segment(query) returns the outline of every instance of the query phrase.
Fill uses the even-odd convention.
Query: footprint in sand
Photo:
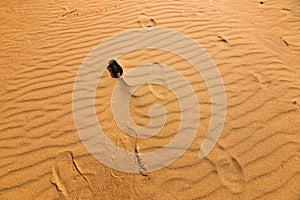
[[[72,152],[63,152],[56,156],[55,160],[55,164],[52,169],[52,175],[51,182],[57,189],[62,200],[63,199],[93,199],[94,195],[91,187],[88,180],[80,171],[76,163],[73,158]]]
[[[209,156],[208,158],[213,164],[216,168],[217,172],[222,183],[230,190],[234,193],[241,193],[243,190],[244,185],[245,181],[243,170],[243,168],[235,158],[228,152],[223,148],[221,147],[216,147],[213,151]]]
[[[156,21],[154,19],[143,13],[139,16],[139,22],[141,25],[141,26],[145,28],[146,27],[155,27],[156,25]]]

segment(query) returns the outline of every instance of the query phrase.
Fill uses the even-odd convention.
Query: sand
[[[300,198],[299,158],[300,110],[300,5],[299,0],[274,1],[239,0],[147,1],[122,0],[105,1],[101,0],[73,1],[69,0],[23,1],[0,1],[0,64],[0,199],[291,199],[295,200]],[[205,49],[217,66],[222,76],[226,91],[227,108],[226,119],[222,133],[214,149],[203,159],[198,158],[198,154],[211,118],[209,96],[206,84],[190,64],[178,56],[156,50],[142,50],[126,53],[118,59],[125,73],[136,65],[155,60],[169,66],[184,75],[195,91],[201,112],[199,127],[195,139],[184,155],[167,167],[156,171],[133,174],[111,169],[94,158],[82,143],[75,127],[72,109],[72,94],[77,73],[84,60],[95,47],[110,37],[124,30],[144,27],[161,27],[178,31],[194,39]],[[159,103],[165,106],[168,115],[166,125],[159,134],[152,138],[138,139],[127,135],[121,131],[113,120],[112,111],[110,107],[111,94],[117,81],[106,70],[98,85],[95,102],[98,120],[110,140],[120,148],[132,152],[136,151],[137,143],[140,152],[150,152],[165,146],[174,136],[180,122],[179,103],[171,91],[158,85],[149,85],[138,89],[130,101],[130,113],[134,121],[142,127],[150,122],[147,113],[152,103]]]

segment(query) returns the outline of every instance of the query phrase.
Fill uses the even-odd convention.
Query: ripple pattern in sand
[[[298,199],[300,194],[296,189],[299,184],[299,154],[300,52],[300,12],[300,5],[298,0],[276,1],[269,0],[263,1],[252,0],[248,1],[227,0],[193,1],[123,1],[119,0],[101,1],[89,0],[85,1],[53,0],[41,2],[12,0],[0,2],[1,29],[0,40],[0,103],[0,199],[63,199],[84,197],[75,189],[82,188],[89,199],[181,199],[185,197],[189,199]],[[121,61],[123,65],[131,66],[144,60],[158,60],[183,73],[196,92],[201,110],[201,123],[195,141],[181,158],[167,168],[145,175],[132,175],[109,169],[93,158],[83,146],[76,132],[72,116],[72,90],[77,71],[85,58],[94,47],[116,33],[125,29],[152,26],[164,27],[177,30],[193,38],[203,46],[214,60],[222,74],[226,89],[228,106],[226,122],[218,146],[212,151],[207,159],[201,160],[196,156],[210,121],[210,104],[205,84],[185,61],[175,56],[153,52],[146,53],[134,52],[124,56]],[[153,89],[172,96],[166,90],[153,86],[138,91],[132,101],[131,106],[140,105],[139,109],[132,111],[141,125],[146,124],[148,117],[142,113],[149,107],[138,100],[148,97],[151,103],[164,101],[171,113],[167,124],[169,131],[178,125],[177,105],[175,100],[170,102],[158,98]],[[114,132],[115,125],[99,117],[99,122],[104,124],[111,140],[122,148],[134,151],[135,140]],[[160,148],[173,137],[173,131],[163,132],[150,141],[139,141],[140,150],[145,152]],[[106,96],[97,94],[97,113],[106,112]],[[99,83],[99,88],[107,95],[112,90]],[[108,79],[109,83],[113,85],[115,81]]]

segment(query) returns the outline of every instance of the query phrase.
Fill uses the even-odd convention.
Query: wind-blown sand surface
[[[300,198],[299,158],[300,106],[300,0],[274,1],[238,0],[150,1],[110,1],[88,0],[82,1],[60,0],[40,1],[2,0],[0,4],[0,64],[0,199],[296,199]],[[199,160],[198,153],[209,124],[210,116],[209,94],[206,86],[193,67],[179,57],[163,52],[147,50],[140,50],[123,55],[119,60],[125,71],[147,61],[155,60],[168,65],[184,75],[197,93],[201,115],[198,133],[191,146],[180,159],[163,169],[145,174],[132,174],[113,170],[96,160],[83,145],[76,131],[72,111],[72,92],[77,72],[81,64],[94,47],[115,34],[128,29],[143,27],[163,27],[178,31],[192,38],[205,48],[220,70],[225,86],[227,98],[227,112],[225,125],[218,143],[206,158]],[[131,115],[137,124],[146,126],[149,120],[147,113],[151,104],[155,103],[168,104],[165,108],[169,117],[165,128],[156,136],[149,139],[139,139],[138,144],[141,152],[149,152],[166,145],[175,135],[169,132],[178,128],[180,118],[178,101],[174,100],[170,91],[157,85],[141,87],[132,98],[130,104]],[[116,81],[107,70],[99,83],[96,98],[96,108],[99,122],[110,139],[121,148],[134,152],[137,140],[121,132],[113,121],[110,105],[111,92]]]

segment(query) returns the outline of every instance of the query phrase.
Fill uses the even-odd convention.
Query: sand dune
[[[0,199],[288,199],[295,200],[300,198],[299,158],[300,106],[300,2],[296,0],[276,1],[201,0],[179,1],[174,0],[158,1],[115,0],[111,1],[88,0],[84,1],[61,0],[37,1],[13,1],[0,1],[1,30],[0,41],[0,103]],[[185,77],[195,91],[201,113],[199,127],[195,140],[185,154],[172,164],[158,171],[136,174],[126,173],[109,168],[94,158],[84,146],[77,133],[72,112],[72,93],[77,73],[84,60],[95,47],[110,37],[124,30],[145,27],[160,27],[176,30],[194,39],[205,49],[217,66],[223,78],[227,97],[227,111],[225,125],[217,144],[207,157],[200,159],[198,153],[209,125],[211,104],[206,84],[191,65],[179,56],[157,50],[145,49],[126,53],[117,60],[124,68],[124,73],[135,67],[154,60],[175,69]],[[114,121],[110,106],[112,90],[117,81],[106,71],[99,82],[95,101],[98,120],[110,140],[120,148],[135,153],[137,143],[141,152],[150,152],[161,148],[174,138],[180,122],[179,103],[172,92],[158,85],[150,85],[139,88],[130,100],[130,112],[134,121],[139,125],[144,126],[150,122],[147,112],[152,104],[157,103],[163,105],[168,114],[165,126],[155,137],[147,139],[137,139],[122,132]]]

